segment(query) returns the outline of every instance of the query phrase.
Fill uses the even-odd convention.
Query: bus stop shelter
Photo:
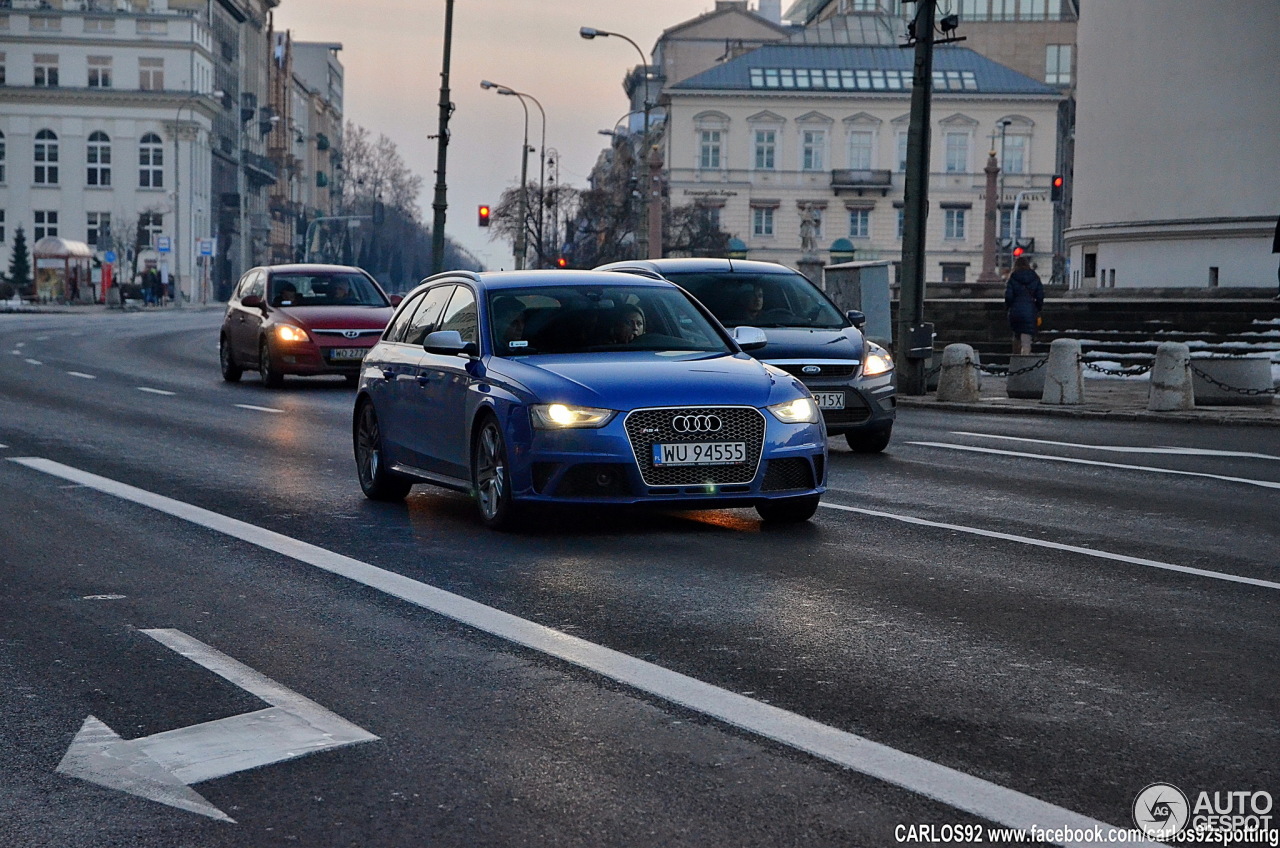
[[[35,268],[35,278],[32,289],[22,295],[44,302],[91,302],[96,299],[91,280],[92,252],[86,243],[49,236],[36,241],[32,250]]]

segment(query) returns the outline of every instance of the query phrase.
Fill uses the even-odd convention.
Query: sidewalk
[[[1145,379],[1103,379],[1089,378],[1084,381],[1084,403],[1068,406],[1043,404],[1037,399],[1016,399],[1006,396],[1006,378],[983,374],[981,378],[981,397],[976,403],[939,403],[932,392],[924,396],[908,396],[898,393],[898,407],[950,411],[1160,422],[1184,422],[1263,426],[1280,426],[1280,406],[1273,395],[1268,405],[1234,406],[1200,406],[1191,410],[1168,412],[1154,412],[1147,409],[1149,382]]]

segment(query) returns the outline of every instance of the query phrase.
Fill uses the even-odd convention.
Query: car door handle
[[[418,384],[422,386],[426,386],[430,383],[432,379],[432,375],[419,375],[416,379]]]

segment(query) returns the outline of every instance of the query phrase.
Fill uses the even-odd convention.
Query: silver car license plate
[[[821,409],[845,409],[845,396],[844,392],[812,392],[813,397],[817,405]]]
[[[745,442],[709,442],[705,443],[661,443],[652,445],[652,459],[654,467],[697,465],[728,465],[745,463],[747,459]]]

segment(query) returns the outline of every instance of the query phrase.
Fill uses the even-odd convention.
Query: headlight
[[[863,370],[864,376],[878,376],[893,370],[894,366],[891,355],[882,347],[868,340],[866,344],[867,352]]]
[[[766,407],[780,422],[792,424],[799,423],[816,423],[818,419],[818,408],[812,399],[802,397],[794,400]]]
[[[614,410],[575,406],[557,403],[551,404],[538,404],[530,407],[533,424],[537,429],[595,428],[603,427],[615,414]]]
[[[275,327],[275,334],[279,340],[289,342],[302,342],[308,340],[308,336],[305,330],[297,326],[282,324]]]

